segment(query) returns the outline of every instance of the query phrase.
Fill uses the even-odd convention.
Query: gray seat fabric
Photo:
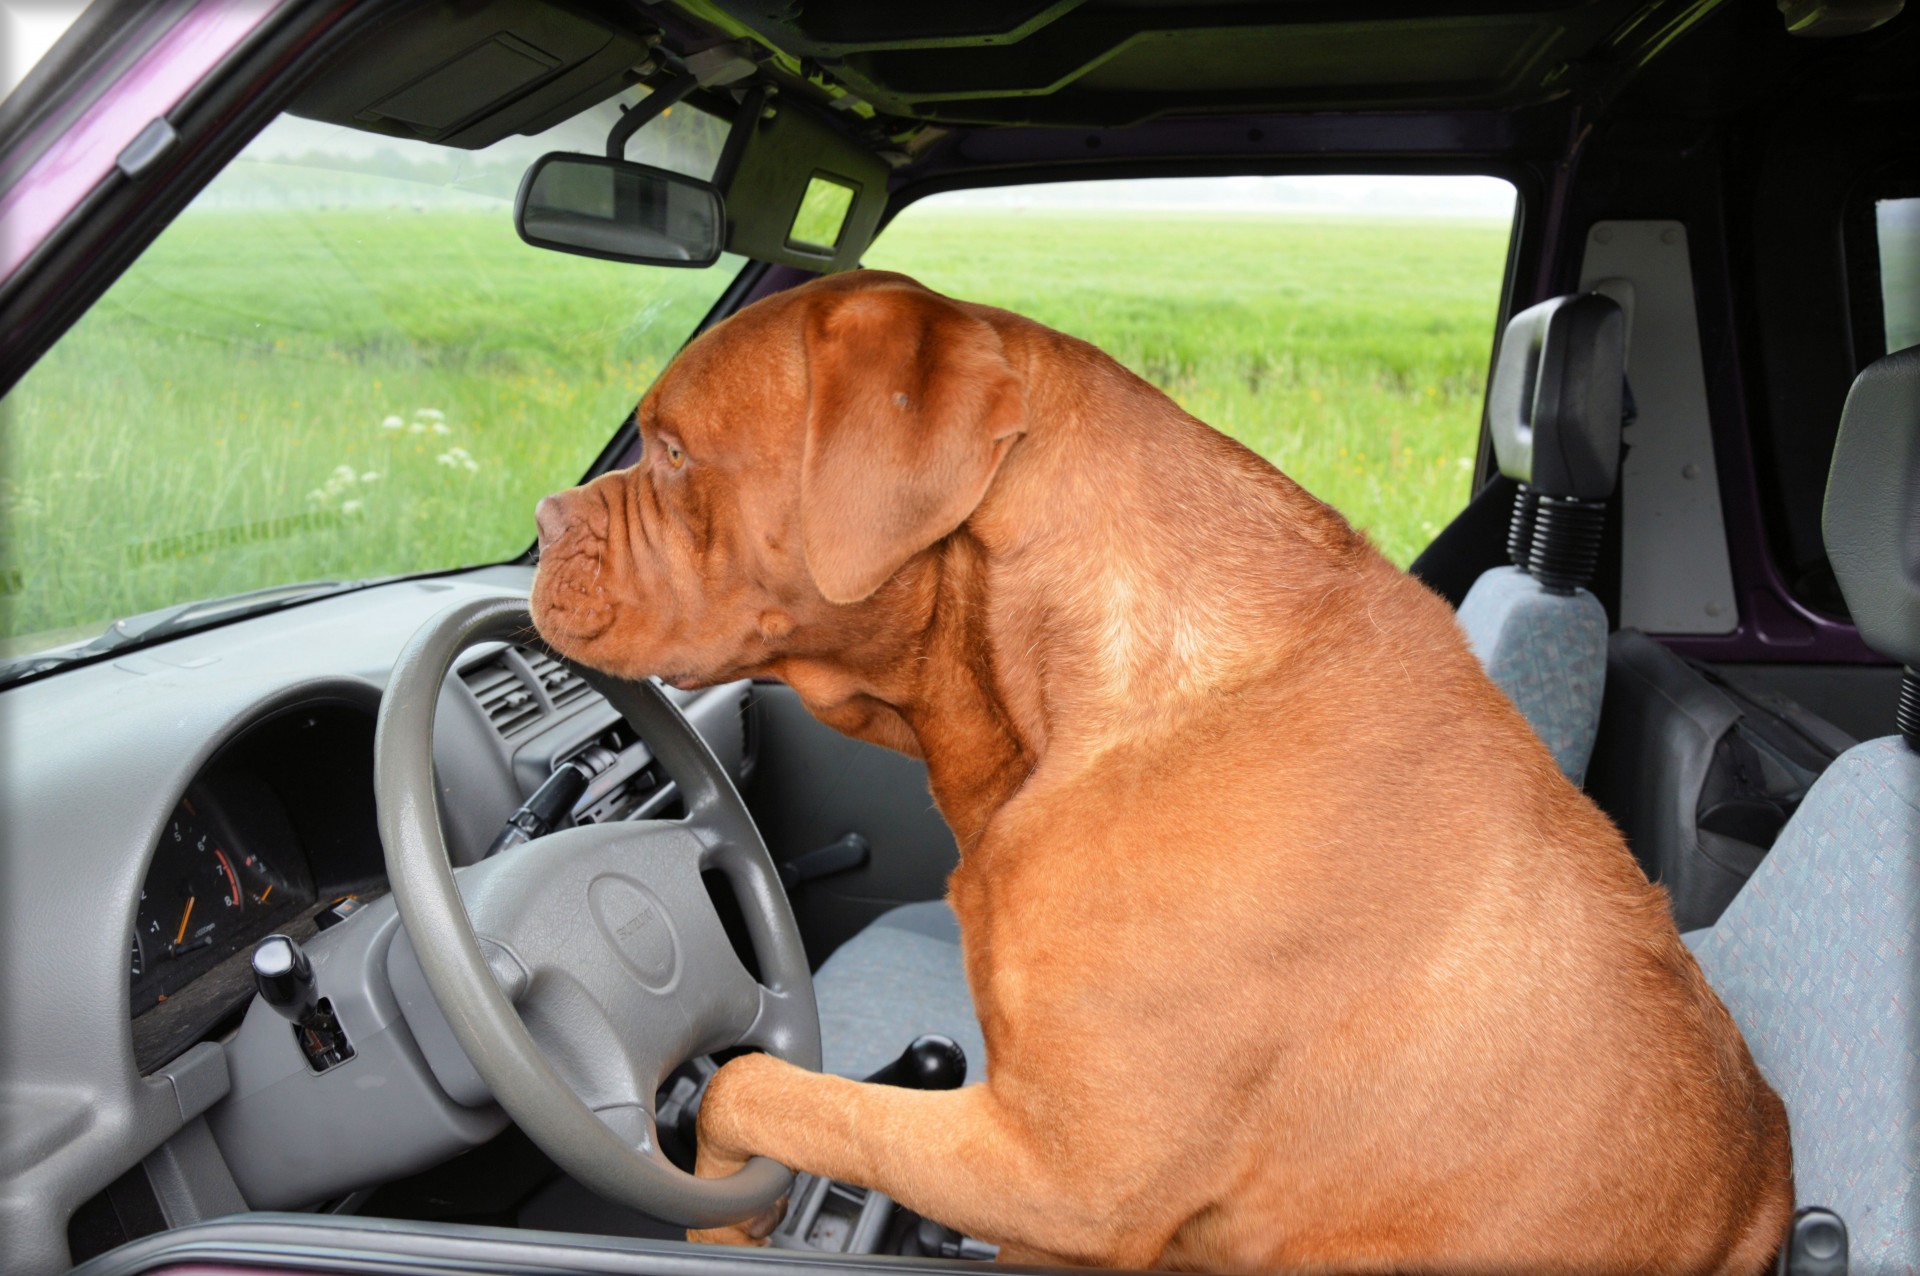
[[[1598,727],[1606,675],[1608,624],[1603,606],[1584,588],[1565,595],[1549,593],[1534,578],[1512,567],[1489,570],[1478,579],[1459,608],[1458,617],[1472,649],[1494,682],[1510,697],[1549,748],[1563,772],[1576,784],[1583,782]]]
[[[1713,927],[1684,937],[1743,1032],[1757,1064],[1786,1104],[1792,1135],[1796,1200],[1834,1209],[1849,1227],[1852,1271],[1872,1273],[1920,1272],[1920,1205],[1916,1201],[1920,1132],[1914,1114],[1920,1079],[1914,1008],[1920,933],[1920,758],[1897,736],[1857,745],[1833,764],[1812,789],[1755,874]]]
[[[930,901],[892,909],[834,952],[814,975],[821,1020],[824,1071],[861,1079],[894,1060],[915,1036],[936,1032],[954,1039],[966,1053],[969,1084],[985,1079],[985,1046],[966,982],[956,918],[945,901]]]
[[[1920,1048],[1914,1011],[1920,983],[1920,680],[1920,578],[1912,572],[1920,547],[1920,347],[1879,359],[1858,376],[1844,408],[1823,511],[1824,540],[1859,633],[1870,647],[1906,665],[1896,720],[1903,735],[1871,741],[1847,750],[1817,780],[1761,865],[1710,931],[1687,937],[1706,975],[1744,1032],[1756,1062],[1787,1104],[1798,1202],[1833,1209],[1848,1225],[1853,1272],[1920,1273],[1920,1124]]]

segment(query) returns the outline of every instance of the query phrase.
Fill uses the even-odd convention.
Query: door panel
[[[897,905],[941,897],[959,857],[956,844],[931,797],[924,762],[843,735],[813,718],[790,687],[761,682],[754,687],[754,727],[759,733],[754,771],[744,795],[777,863],[789,861],[856,831],[868,839],[873,850],[867,865],[798,886],[792,902],[814,965],[883,912]]]

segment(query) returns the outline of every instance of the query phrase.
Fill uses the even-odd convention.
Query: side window
[[[1092,342],[1165,391],[1195,416],[1250,446],[1362,528],[1395,563],[1408,563],[1468,501],[1514,208],[1513,187],[1490,177],[1165,179],[1033,186],[930,197],[905,209],[864,257],[865,265],[904,272],[946,294],[1007,308]]]
[[[1886,354],[1920,344],[1920,196],[1876,200],[1874,210],[1879,266],[1879,288]]]

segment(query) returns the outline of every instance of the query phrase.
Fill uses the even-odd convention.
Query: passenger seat
[[[1499,470],[1519,482],[1508,543],[1513,565],[1489,570],[1476,581],[1457,612],[1471,647],[1495,683],[1511,698],[1552,752],[1562,771],[1578,785],[1584,778],[1599,721],[1607,663],[1608,619],[1604,608],[1587,589],[1599,557],[1605,508],[1618,479],[1624,390],[1625,324],[1618,304],[1597,292],[1552,298],[1514,316],[1503,335],[1487,406]]]
[[[1916,944],[1920,942],[1920,673],[1920,477],[1920,346],[1881,359],[1860,373],[1846,401],[1827,488],[1822,530],[1837,579],[1863,641],[1906,667],[1895,715],[1900,733],[1849,749],[1815,782],[1762,864],[1712,928],[1685,935],[1705,974],[1743,1031],[1756,1063],[1786,1104],[1792,1136],[1796,1200],[1836,1211],[1850,1232],[1851,1269],[1862,1273],[1920,1271],[1920,1051],[1916,1047]]]

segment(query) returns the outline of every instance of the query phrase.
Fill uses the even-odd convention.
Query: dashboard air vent
[[[528,647],[523,652],[534,675],[548,695],[556,709],[561,709],[587,696],[590,692],[589,686],[575,670],[557,660],[543,650]]]
[[[544,713],[538,698],[502,656],[495,657],[462,671],[462,679],[475,696],[489,720],[504,738],[510,738],[534,725]]]

